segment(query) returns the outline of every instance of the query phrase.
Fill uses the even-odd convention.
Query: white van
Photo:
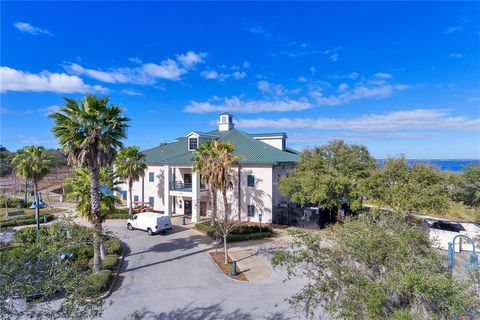
[[[158,213],[152,212],[142,212],[134,215],[132,219],[127,219],[127,229],[132,230],[137,229],[147,231],[148,235],[153,235],[153,234],[169,230],[173,229],[172,228],[171,220],[169,216],[162,215]]]

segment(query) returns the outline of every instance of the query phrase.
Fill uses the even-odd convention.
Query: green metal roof
[[[249,134],[250,136],[255,137],[263,137],[278,136],[287,137],[286,133],[284,132],[279,132],[275,133],[261,133]]]
[[[284,151],[278,149],[261,141],[255,139],[247,133],[236,129],[223,132],[216,130],[206,133],[207,135],[219,137],[218,141],[226,141],[232,143],[236,148],[234,153],[242,156],[241,164],[268,164],[275,165],[281,163],[289,163],[298,161],[298,154],[293,150],[288,148]],[[172,143],[143,151],[146,156],[146,162],[150,164],[192,165],[192,160],[193,152],[189,151],[186,140],[182,139]]]

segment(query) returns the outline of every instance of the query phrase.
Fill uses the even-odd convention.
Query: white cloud
[[[312,65],[309,69],[312,74],[315,74],[316,72],[316,68],[313,66]]]
[[[238,126],[245,128],[271,128],[280,129],[309,128],[325,130],[346,130],[360,132],[386,132],[398,130],[438,130],[442,129],[469,130],[477,130],[480,125],[480,118],[474,119],[468,118],[461,116],[452,116],[448,111],[436,109],[412,109],[414,110],[396,111],[384,114],[374,114],[351,118],[295,118],[267,119],[263,118],[251,119],[242,119],[238,120]]]
[[[452,53],[448,55],[450,56],[448,57],[455,58],[461,58],[464,56],[460,53]]]
[[[49,115],[53,113],[58,112],[60,110],[61,106],[54,105],[38,109],[38,111],[39,111],[45,115]]]
[[[157,79],[163,79],[172,81],[176,81],[180,80],[182,76],[186,74],[199,63],[203,63],[207,53],[197,53],[190,51],[185,54],[176,55],[177,60],[170,59],[166,59],[158,63],[143,63],[143,61],[137,58],[129,58],[130,61],[140,65],[132,68],[127,67],[119,68],[112,68],[108,70],[100,70],[85,68],[78,64],[68,62],[64,63],[64,67],[67,72],[77,75],[86,75],[100,81],[110,83],[124,83],[143,84],[154,85]]]
[[[463,31],[463,26],[456,25],[458,26],[452,26],[448,27],[445,31],[445,34],[451,34],[456,32],[460,32]]]
[[[47,34],[45,35],[53,36],[53,34],[49,31],[46,29],[44,29],[37,27],[34,26],[29,23],[23,22],[16,22],[14,25],[15,28],[22,32],[27,33],[34,35]]]
[[[257,87],[261,92],[269,94],[273,96],[284,96],[285,94],[285,88],[281,85],[277,84],[273,84],[267,81],[263,80],[257,82]]]
[[[253,26],[249,28],[249,30],[251,33],[258,34],[266,33],[265,29],[261,26]]]
[[[394,77],[389,73],[383,72],[379,72],[374,75],[374,76],[378,78],[387,79],[391,79]]]
[[[205,78],[206,79],[215,79],[219,78],[219,73],[217,71],[213,70],[208,70],[201,72],[201,76]]]
[[[135,96],[143,96],[143,93],[133,90],[129,89],[123,89],[122,88],[121,93],[128,95]]]
[[[351,73],[347,75],[347,79],[348,78],[352,80],[356,80],[360,75],[356,72],[351,72]]]
[[[36,136],[32,136],[18,135],[17,138],[22,144],[26,145],[49,146],[53,146],[57,144],[57,141],[54,139],[49,139],[41,138]]]
[[[346,83],[341,83],[338,87],[337,92],[342,92],[346,91],[349,87],[350,86]]]
[[[15,91],[21,91],[67,93],[82,92],[80,93],[97,91],[97,92],[105,93],[109,90],[99,85],[92,86],[85,84],[80,77],[63,73],[51,73],[47,71],[43,71],[37,74],[34,74],[2,66],[0,68],[0,92]]]
[[[190,69],[194,67],[198,64],[206,62],[205,61],[205,57],[208,55],[205,53],[196,53],[192,51],[189,51],[185,54],[183,54],[177,55],[177,59],[185,68]]]
[[[232,77],[237,80],[239,80],[244,78],[248,75],[245,72],[241,71],[236,71],[232,73]]]
[[[293,100],[288,98],[276,100],[243,100],[238,97],[224,98],[221,102],[215,104],[211,102],[202,102],[192,101],[185,107],[185,111],[191,113],[225,112],[223,111],[247,113],[274,112],[299,111],[311,108],[311,103],[303,99]]]
[[[251,67],[251,66],[250,62],[246,61],[244,62],[243,63],[243,68],[246,68],[247,69]]]
[[[337,62],[339,57],[340,56],[336,53],[332,55],[329,57],[329,60],[332,62]]]

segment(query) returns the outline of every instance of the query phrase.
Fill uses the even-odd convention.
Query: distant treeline
[[[3,146],[0,145],[0,177],[6,176],[12,173],[15,167],[12,165],[12,160],[15,156],[17,152],[12,152]],[[52,161],[52,168],[62,167],[63,166],[67,166],[68,164],[67,158],[65,156],[60,150],[56,149],[45,149],[51,155]]]

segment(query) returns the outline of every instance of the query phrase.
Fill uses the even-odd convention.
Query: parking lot
[[[102,319],[223,319],[303,319],[303,313],[289,309],[286,299],[301,288],[301,280],[297,279],[283,283],[285,272],[275,269],[268,279],[256,283],[240,282],[229,279],[218,270],[206,251],[213,249],[212,241],[196,231],[179,225],[174,225],[173,230],[165,235],[148,236],[145,232],[137,230],[127,231],[124,221],[107,221],[105,228],[115,233],[127,246],[127,252],[118,281],[110,298],[112,304],[106,309]],[[269,254],[265,252],[261,258],[268,263]]]

